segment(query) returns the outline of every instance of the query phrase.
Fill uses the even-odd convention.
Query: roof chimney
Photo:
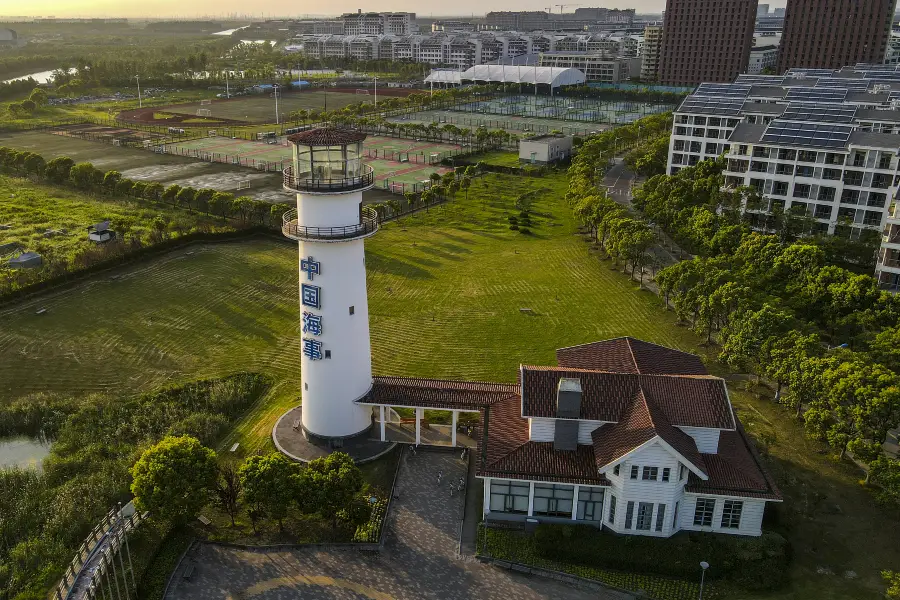
[[[559,418],[567,418],[576,419],[580,418],[580,411],[582,391],[580,379],[576,378],[561,378],[558,383],[556,417]]]

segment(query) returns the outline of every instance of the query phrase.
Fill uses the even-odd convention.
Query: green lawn
[[[553,364],[557,347],[626,335],[701,353],[697,338],[661,308],[661,301],[597,258],[575,231],[575,224],[563,200],[565,177],[531,178],[491,175],[475,180],[468,202],[462,192],[455,201],[387,225],[366,243],[374,373],[512,382],[519,364]],[[240,442],[240,455],[269,448],[272,424],[299,396],[299,346],[297,295],[297,249],[293,245],[262,239],[245,242],[199,246],[133,267],[121,279],[98,278],[56,295],[42,297],[0,312],[0,402],[37,390],[137,392],[164,384],[253,370],[272,374],[277,384],[240,422],[221,448]],[[883,590],[877,575],[879,569],[900,567],[897,518],[876,507],[869,494],[855,483],[859,475],[847,465],[834,462],[804,437],[788,413],[767,401],[734,389],[733,400],[751,432],[762,438],[787,499],[772,527],[784,531],[795,546],[794,586],[766,599],[871,599]],[[507,229],[516,196],[541,188],[533,204],[531,236]],[[43,316],[34,314],[38,307],[49,308]],[[737,594],[733,598],[764,598]]]

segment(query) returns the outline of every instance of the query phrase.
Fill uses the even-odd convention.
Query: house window
[[[534,489],[533,514],[562,517],[571,517],[573,504],[574,487],[569,485],[547,484],[535,484]]]
[[[687,469],[686,468],[683,464],[679,464],[679,481],[681,481],[685,479]]]
[[[605,491],[601,488],[581,486],[579,490],[578,496],[577,519],[588,521],[602,521],[602,508]]]
[[[354,315],[355,311],[355,307],[354,306],[350,306],[349,309],[349,313],[350,315]]]
[[[670,468],[664,468],[662,474],[662,481],[665,482],[669,482],[670,478]]]
[[[724,502],[721,523],[721,527],[724,528],[738,529],[740,525],[743,503],[742,501],[725,500]]]
[[[634,464],[631,468],[631,472],[630,477],[633,481],[634,480],[638,479],[638,475],[639,467],[635,465]]]
[[[624,529],[632,529],[632,522],[634,510],[634,502],[630,500],[627,504],[625,522]]]
[[[636,530],[649,531],[651,527],[654,503],[640,502],[638,506],[638,511],[636,525]]]
[[[656,481],[658,477],[658,467],[650,467],[644,466],[642,474],[642,480],[647,481]]]
[[[772,193],[776,195],[787,195],[788,189],[788,183],[786,182],[775,181],[774,184]]]
[[[655,530],[660,533],[663,529],[666,509],[666,504],[659,504],[658,507],[657,512]]]
[[[524,482],[498,480],[491,480],[490,510],[496,512],[505,512],[527,514],[529,501],[529,484]]]
[[[806,184],[795,184],[793,196],[797,198],[810,198],[810,185]]]
[[[620,465],[616,465],[614,468],[613,472],[615,476],[619,476],[620,472]]]
[[[694,526],[708,527],[712,525],[712,520],[715,507],[715,500],[708,498],[697,498],[694,519]]]
[[[616,514],[616,497],[613,495],[610,496],[610,501],[608,517],[608,522],[613,525],[615,520]]]
[[[673,514],[673,522],[672,524],[673,530],[678,529],[678,514],[680,502],[676,502]]]

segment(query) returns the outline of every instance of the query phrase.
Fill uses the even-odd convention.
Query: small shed
[[[100,243],[108,242],[116,237],[116,232],[110,229],[110,224],[109,219],[105,221],[91,226],[87,228],[89,240]]]
[[[520,140],[519,149],[519,156],[520,162],[544,165],[568,159],[572,155],[573,137],[560,134],[548,134]]]
[[[32,269],[42,266],[42,258],[39,254],[32,252],[25,252],[8,260],[8,267],[15,269]]]

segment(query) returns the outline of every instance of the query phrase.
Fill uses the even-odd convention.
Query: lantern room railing
[[[286,166],[283,171],[283,186],[287,191],[296,192],[315,192],[322,193],[355,191],[369,188],[374,186],[374,171],[372,167],[367,165],[362,165],[360,176],[349,176],[343,175],[336,178],[323,178],[315,176],[308,172],[295,175],[293,166]]]
[[[378,216],[375,210],[369,207],[363,207],[362,211],[361,222],[354,225],[335,227],[316,227],[304,226],[298,223],[297,209],[293,209],[284,213],[282,231],[285,236],[291,239],[299,241],[316,240],[343,240],[370,236],[378,230]]]

